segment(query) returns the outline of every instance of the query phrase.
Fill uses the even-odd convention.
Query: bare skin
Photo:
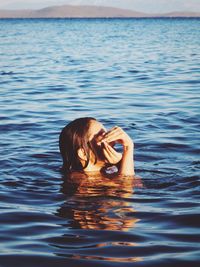
[[[118,165],[119,169],[118,174],[128,176],[134,176],[134,162],[133,157],[134,149],[134,145],[132,140],[126,132],[121,128],[117,126],[108,131],[107,132],[105,128],[100,122],[96,121],[92,121],[89,130],[90,140],[99,152],[99,156],[95,164],[95,157],[91,151],[90,161],[88,165],[84,170],[84,172],[100,172],[103,167],[107,164]],[[123,152],[122,154],[116,151],[113,146],[118,143],[123,146]],[[80,152],[80,159],[83,165],[84,163],[84,155],[81,156]]]

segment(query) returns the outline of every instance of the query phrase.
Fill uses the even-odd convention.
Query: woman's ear
[[[78,151],[78,156],[80,159],[81,160],[87,161],[87,157],[85,152],[83,148],[79,148]]]

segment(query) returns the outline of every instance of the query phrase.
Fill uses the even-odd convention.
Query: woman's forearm
[[[124,148],[123,153],[119,170],[119,174],[124,175],[131,176],[135,174],[134,169],[134,160],[133,156],[134,150],[134,145],[130,145],[132,146],[124,146]]]

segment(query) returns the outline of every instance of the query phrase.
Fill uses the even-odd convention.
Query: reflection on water
[[[128,267],[132,266],[165,267],[173,266],[180,267],[199,267],[199,194],[200,184],[199,180],[200,162],[199,122],[200,50],[199,43],[200,19],[85,19],[13,20],[0,20],[0,101],[0,130],[1,134],[0,143],[0,267],[108,267],[113,266]],[[71,120],[85,116],[91,116],[96,118],[108,128],[118,125],[127,131],[135,143],[135,160],[136,174],[141,176],[145,187],[141,187],[140,181],[120,178],[78,176],[72,181],[62,178],[60,171],[61,159],[58,149],[58,137],[61,129]]]
[[[135,185],[141,186],[141,182],[138,178],[124,177],[108,178],[101,176],[93,176],[89,177],[82,175],[81,181],[76,181],[72,182],[67,179],[64,180],[61,191],[65,193],[74,191],[74,196],[67,200],[65,204],[58,211],[59,216],[68,218],[69,214],[73,220],[73,225],[77,225],[83,229],[91,229],[98,230],[102,229],[107,230],[117,230],[126,231],[133,227],[138,220],[137,218],[133,217],[135,211],[133,207],[128,203],[126,199],[132,197]]]
[[[69,221],[68,227],[75,229],[93,230],[116,231],[129,231],[130,229],[134,230],[135,225],[139,220],[135,214],[135,210],[128,200],[133,196],[135,187],[143,187],[140,177],[128,177],[120,176],[112,178],[99,175],[88,176],[83,174],[70,177],[64,177],[64,181],[61,188],[62,193],[64,193],[67,199],[63,205],[57,211],[57,215]],[[69,255],[59,254],[68,258],[77,259],[86,259],[117,262],[137,262],[143,259],[140,257],[115,257],[109,257],[98,255],[84,255],[83,250],[82,252]],[[121,242],[114,241],[112,242],[101,242],[86,246],[89,249],[95,248],[99,251],[110,247],[118,249],[121,247],[129,247],[136,246],[138,243],[121,241]],[[65,234],[64,236],[61,238],[65,238]]]
[[[142,261],[142,258],[140,257],[130,257],[126,258],[114,257],[109,257],[97,256],[89,255],[91,256],[83,255],[70,255],[69,258],[74,259],[78,259],[95,260],[101,261],[116,262],[123,262],[121,263],[130,262],[137,262]],[[128,245],[123,243],[121,244],[112,243],[110,244],[106,244],[105,243],[106,248],[108,245],[114,246],[123,245],[121,246],[126,246]],[[96,247],[102,247],[104,244],[100,244],[99,246],[97,245]],[[66,255],[60,254],[56,254],[59,256],[64,256]],[[129,247],[132,244],[128,244]]]

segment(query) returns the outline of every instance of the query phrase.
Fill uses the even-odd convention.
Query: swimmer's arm
[[[133,156],[134,150],[134,146],[133,144],[129,146],[124,146],[123,149],[122,160],[121,158],[119,169],[119,174],[127,176],[133,176],[135,174],[134,167],[134,161]]]

